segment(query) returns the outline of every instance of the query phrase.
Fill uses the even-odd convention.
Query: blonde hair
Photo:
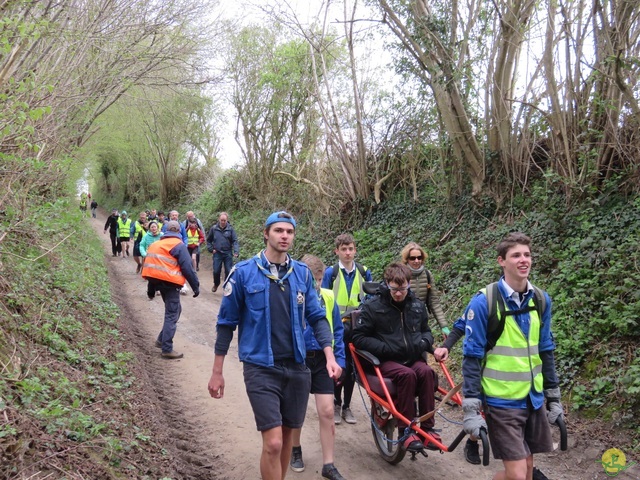
[[[313,274],[314,278],[321,277],[324,273],[326,266],[322,260],[318,257],[314,255],[309,254],[305,254],[300,261],[306,264],[309,268]]]
[[[411,250],[419,250],[425,262],[427,258],[427,254],[421,246],[415,242],[410,242],[401,250],[401,259],[404,264],[408,264],[408,259],[410,255]]]

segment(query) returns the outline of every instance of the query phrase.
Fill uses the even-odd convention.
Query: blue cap
[[[278,211],[280,212],[275,212],[270,215],[267,219],[265,223],[265,228],[275,223],[282,222],[288,223],[292,225],[295,230],[296,226],[296,222],[293,216],[285,211]]]

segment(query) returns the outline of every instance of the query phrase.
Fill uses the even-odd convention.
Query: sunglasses
[[[421,256],[409,256],[408,258],[410,261],[421,260],[424,258]]]

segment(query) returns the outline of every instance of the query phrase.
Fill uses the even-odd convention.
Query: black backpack
[[[485,347],[485,353],[494,348],[495,344],[502,334],[505,326],[505,317],[508,315],[514,315],[529,312],[533,310],[537,311],[540,321],[546,308],[546,298],[543,291],[539,288],[533,285],[534,293],[533,299],[534,307],[527,305],[518,310],[510,311],[505,310],[504,300],[498,289],[498,282],[494,282],[486,286],[485,293],[488,304],[487,337],[487,343]],[[500,319],[497,314],[498,308],[500,312]]]

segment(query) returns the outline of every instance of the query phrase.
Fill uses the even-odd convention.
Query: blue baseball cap
[[[280,212],[275,212],[270,215],[267,219],[265,223],[265,228],[275,223],[282,222],[288,223],[292,225],[295,230],[296,226],[296,222],[293,216],[285,211],[278,211]]]

